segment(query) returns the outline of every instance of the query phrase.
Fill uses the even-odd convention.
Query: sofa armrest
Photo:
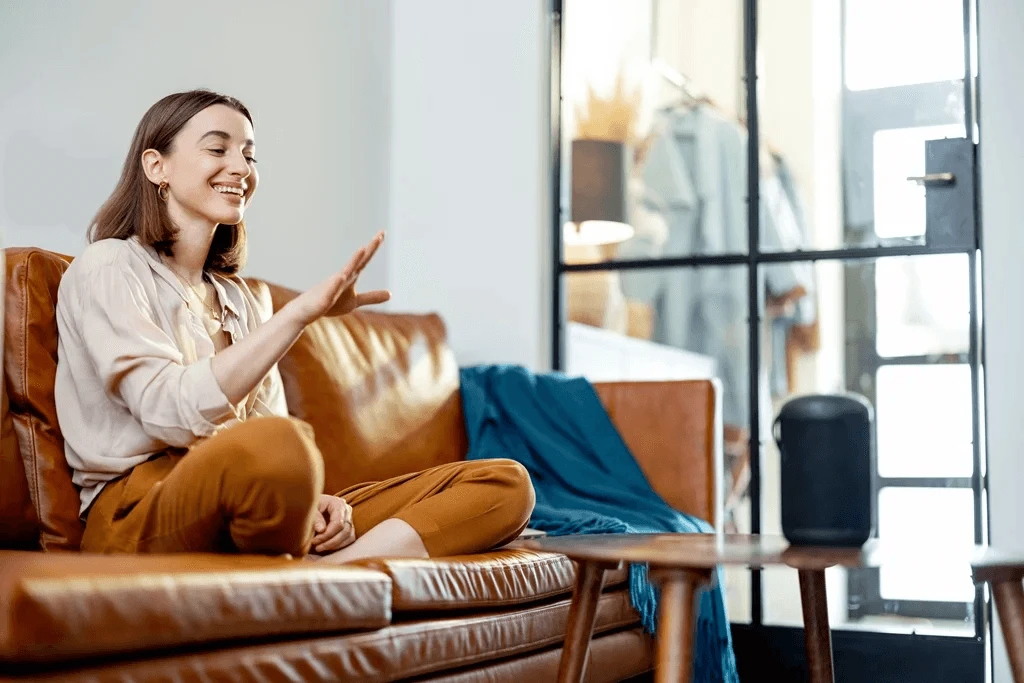
[[[723,446],[721,408],[721,383],[716,379],[679,381],[659,381],[597,382],[594,387],[604,407],[655,491],[673,508],[706,520],[719,529],[722,523],[723,493],[721,481],[723,466]]]

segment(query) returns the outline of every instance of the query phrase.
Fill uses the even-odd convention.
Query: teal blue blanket
[[[675,511],[655,493],[608,416],[589,381],[556,373],[534,374],[518,366],[494,365],[470,367],[461,369],[461,393],[469,443],[468,459],[511,458],[526,466],[532,478],[538,500],[529,526],[554,535],[593,533],[678,532],[711,532],[708,522]],[[738,683],[720,572],[714,586],[702,592],[694,652],[694,682]],[[631,598],[647,632],[655,632],[657,593],[647,579],[647,566],[633,565],[630,569]]]

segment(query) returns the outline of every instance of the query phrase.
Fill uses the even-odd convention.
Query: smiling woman
[[[55,396],[66,456],[81,494],[80,513],[87,523],[81,549],[96,552],[232,551],[301,555],[311,552],[336,563],[379,555],[420,557],[481,551],[512,539],[526,526],[535,496],[526,471],[515,462],[458,462],[389,481],[357,485],[337,495],[323,495],[323,463],[309,425],[289,417],[277,364],[310,322],[388,300],[388,291],[356,293],[357,279],[384,239],[382,233],[356,252],[347,265],[273,313],[265,309],[239,275],[246,261],[244,213],[258,185],[252,117],[238,99],[199,89],[171,95],[154,104],[139,123],[118,184],[89,229],[90,246],[71,264],[60,283],[57,306],[58,356]]]

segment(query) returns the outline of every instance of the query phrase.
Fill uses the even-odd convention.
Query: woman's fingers
[[[338,534],[315,547],[317,553],[322,554],[339,550],[352,544],[355,540],[355,532],[353,526],[349,524]]]
[[[377,251],[383,240],[384,234],[382,230],[373,239],[370,243],[356,251],[346,266],[339,274],[339,279],[341,283],[340,288],[343,289],[352,284],[358,277]]]
[[[355,306],[358,308],[364,306],[384,303],[390,300],[391,296],[390,292],[386,290],[375,290],[369,292],[361,293],[356,296]]]
[[[367,246],[363,248],[364,253],[360,263],[356,272],[361,272],[373,257],[377,251],[384,238],[384,232],[382,231],[375,236]]]
[[[347,526],[340,509],[332,508],[329,514],[328,522],[325,530],[313,537],[312,544],[318,551],[335,537],[342,533]]]
[[[352,517],[353,509],[343,498],[339,498],[343,504],[343,508],[342,513],[345,523],[351,525],[353,520],[352,521]]]
[[[337,275],[342,282],[347,283],[357,277],[361,268],[367,249],[367,247],[362,247],[354,253],[350,260],[342,270]]]

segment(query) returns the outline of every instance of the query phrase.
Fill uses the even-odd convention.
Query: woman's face
[[[231,107],[219,104],[208,107],[194,115],[176,136],[168,153],[161,157],[162,176],[168,184],[168,209],[172,216],[178,215],[206,220],[213,224],[235,225],[243,219],[244,209],[254,193],[259,178],[256,169],[254,133],[252,126],[245,116]]]

